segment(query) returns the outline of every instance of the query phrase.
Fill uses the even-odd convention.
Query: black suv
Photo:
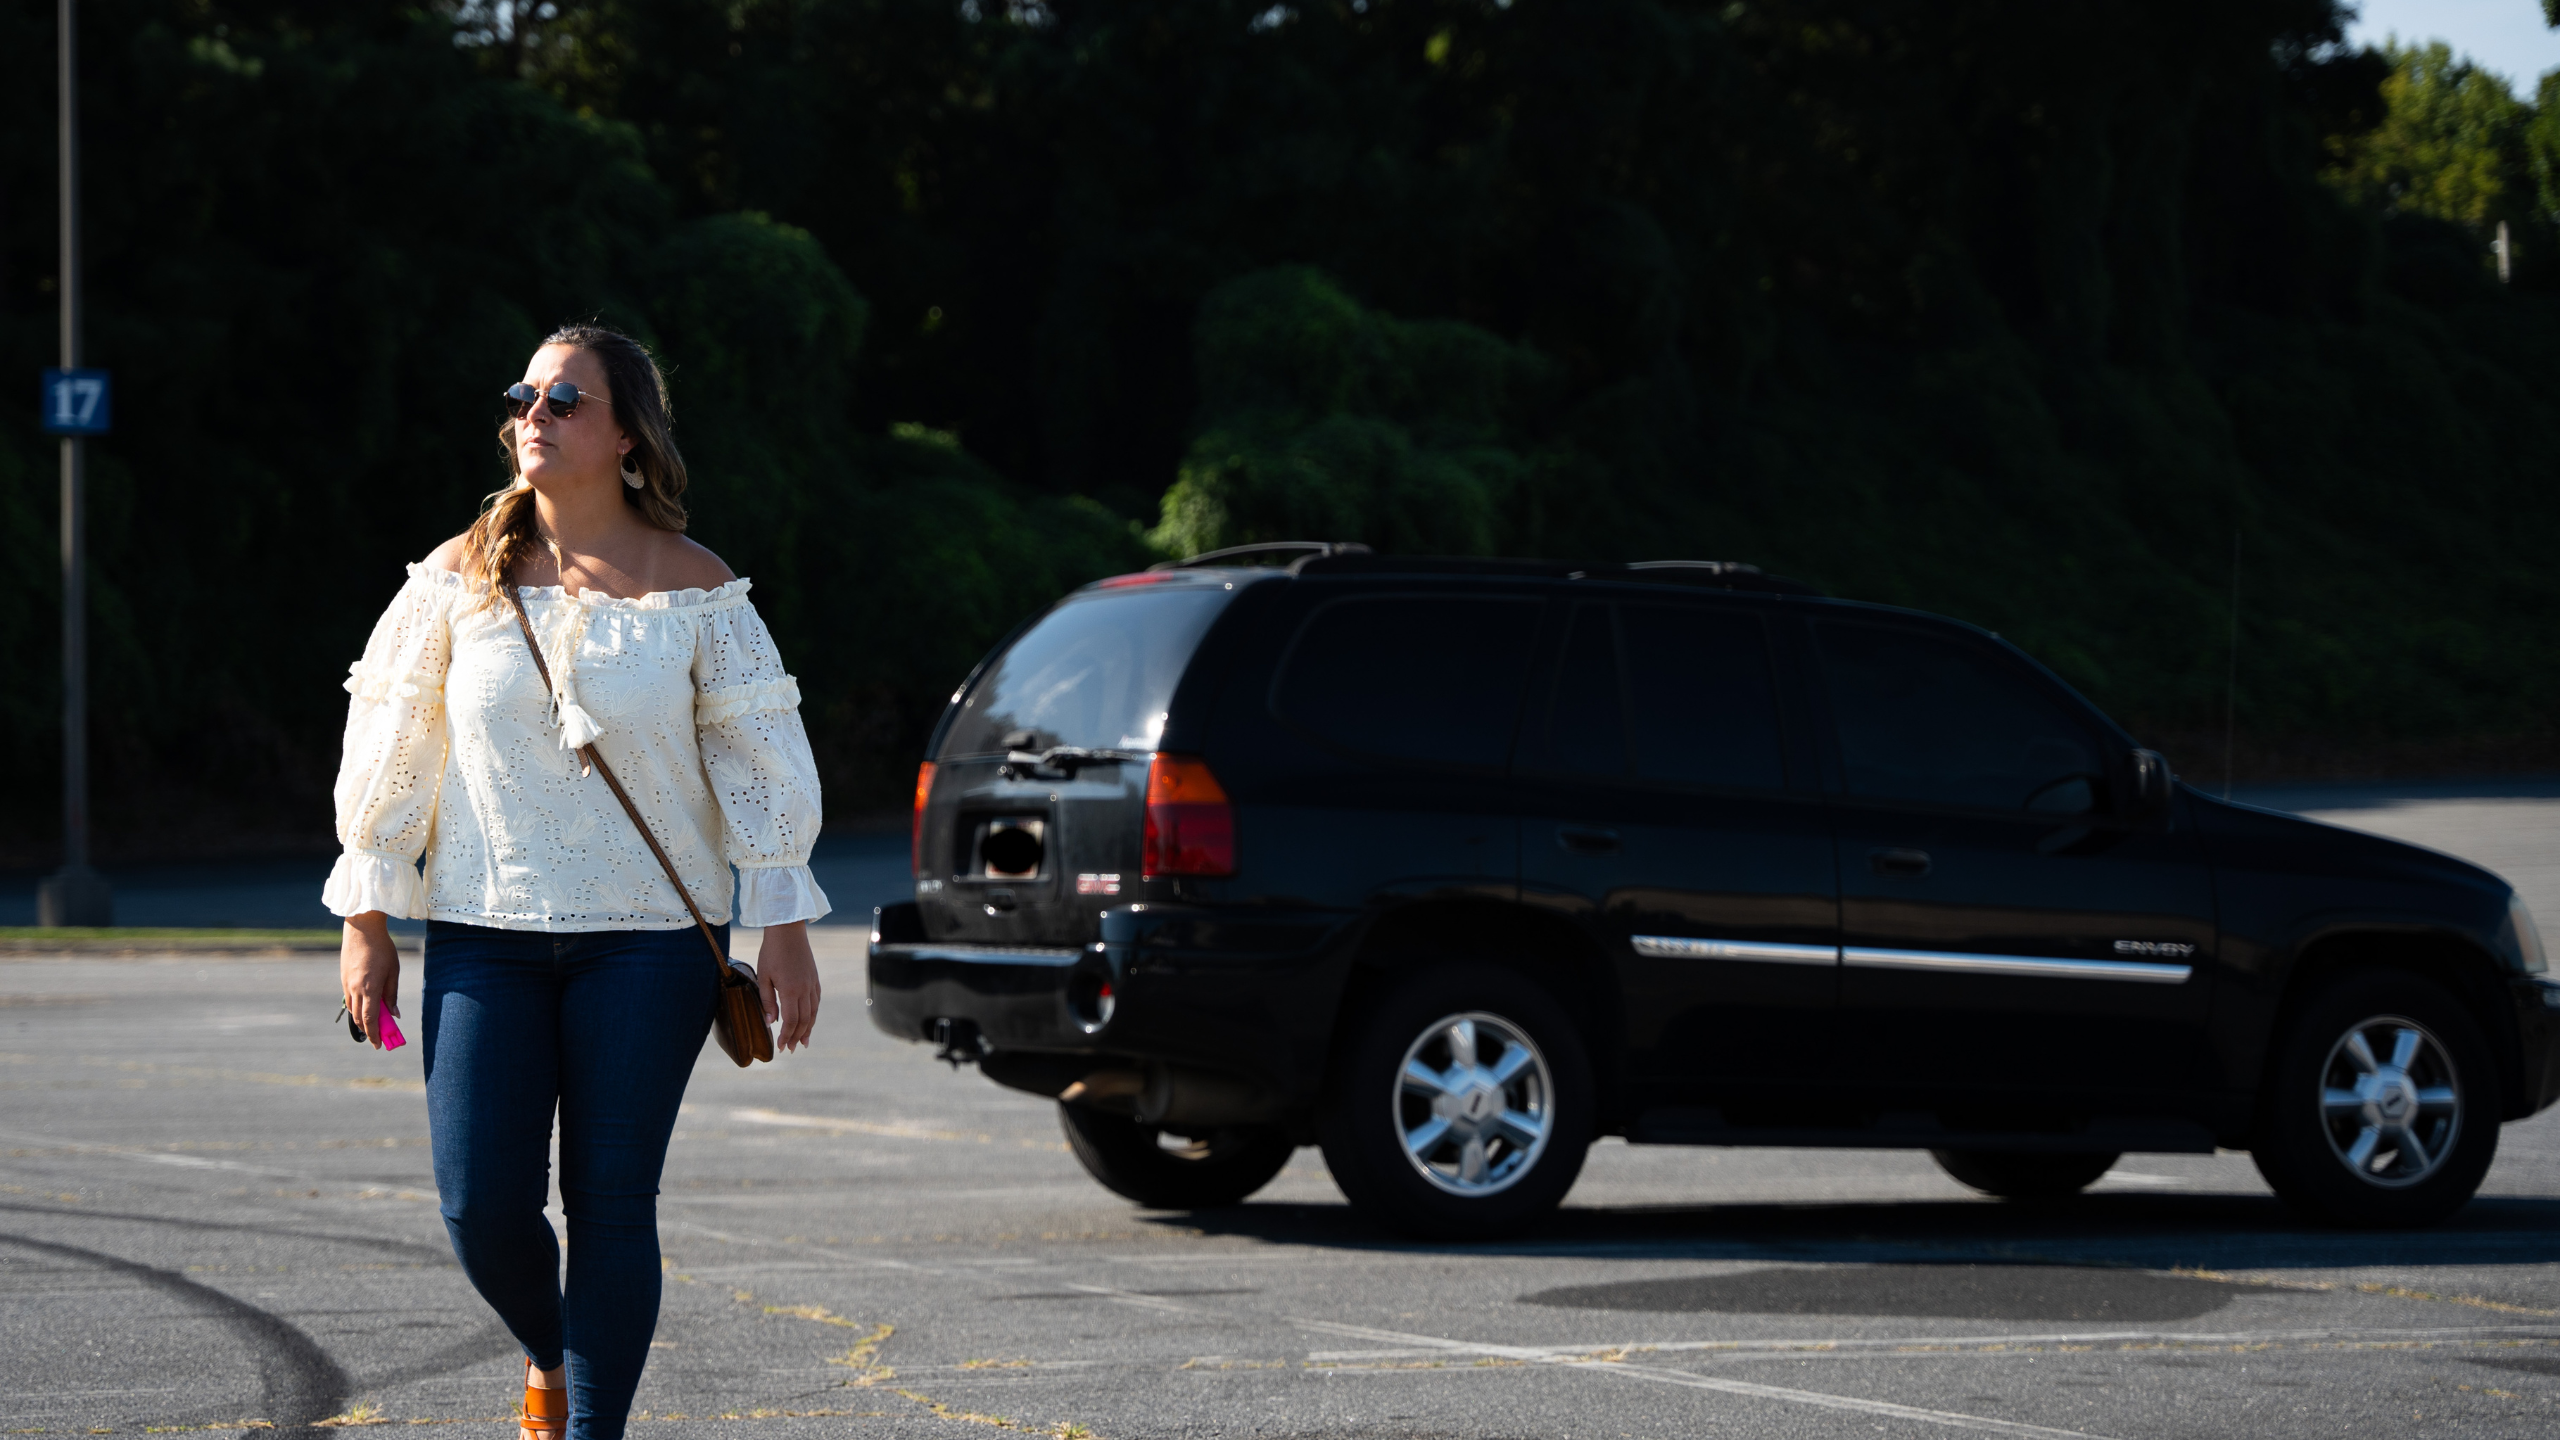
[[[2532,1115],[2560,1094],[2560,999],[2528,914],[2498,876],[2442,854],[2201,795],[2051,673],[1993,634],[1928,614],[1834,600],[1736,564],[1597,565],[1382,558],[1343,545],[1230,551],[1086,586],[1016,633],[966,680],[934,733],[914,794],[915,901],[879,911],[868,965],[874,1022],[1017,1089],[1056,1098],[1072,1149],[1102,1184],[1146,1205],[1195,1208],[1243,1199],[1311,1142],[1354,1205],[1405,1232],[1458,1238],[1512,1229],[1558,1203],[1600,1133],[1640,1143],[1928,1148],[1956,1179],[1998,1196],[2064,1196],[2099,1178],[2121,1152],[2246,1148],[2285,1200],[2337,1223],[2424,1224],[2465,1203],[2491,1164],[2500,1121]]]

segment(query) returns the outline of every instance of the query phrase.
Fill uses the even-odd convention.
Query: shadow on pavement
[[[2041,1265],[2005,1261],[1985,1264],[1915,1264],[1761,1267],[1747,1270],[1552,1288],[1518,1297],[1519,1303],[1548,1308],[1648,1313],[1804,1315],[2114,1323],[2155,1323],[2196,1319],[2222,1309],[2237,1297],[2239,1288],[2195,1278],[2136,1270]]]
[[[2005,1263],[2139,1269],[2251,1270],[2542,1264],[2560,1262],[2560,1198],[2483,1197],[2437,1228],[2387,1233],[2307,1227],[2270,1197],[2098,1194],[2046,1205],[1964,1201],[1569,1207],[1524,1236],[1480,1244],[1436,1244],[1393,1237],[1343,1206],[1256,1202],[1223,1210],[1145,1214],[1140,1222],[1295,1245],[1400,1252],[1645,1259],[1751,1259],[1880,1265]]]

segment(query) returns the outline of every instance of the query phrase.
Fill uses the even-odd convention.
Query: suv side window
[[[1831,621],[1817,626],[1819,650],[1836,724],[1847,789],[1854,796],[2001,811],[2074,813],[2093,807],[2099,753],[2082,723],[2029,674],[1988,648],[1913,629]]]
[[[1542,737],[1541,768],[1572,774],[1742,789],[1781,790],[1785,775],[1769,648],[1758,618],[1692,606],[1586,603],[1575,606]]]
[[[1531,763],[1537,768],[1571,775],[1622,778],[1628,774],[1623,697],[1613,606],[1600,602],[1573,606],[1566,644],[1537,746],[1532,748]]]
[[[1507,763],[1541,604],[1529,599],[1398,595],[1340,600],[1321,606],[1303,623],[1274,686],[1271,705],[1277,717],[1337,746],[1381,758],[1496,769]]]

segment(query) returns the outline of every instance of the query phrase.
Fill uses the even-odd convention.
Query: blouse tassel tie
[[[554,700],[562,728],[559,744],[564,749],[581,750],[605,733],[595,719],[577,703],[575,687],[575,663],[593,612],[583,593],[571,598],[564,589],[565,608],[551,641],[560,659],[554,670],[559,678]],[[580,771],[585,774],[587,765],[580,756]]]

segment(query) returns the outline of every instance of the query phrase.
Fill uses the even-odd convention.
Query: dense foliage
[[[407,560],[459,527],[498,475],[492,396],[549,324],[594,314],[650,337],[671,364],[701,537],[749,575],[802,680],[840,809],[892,804],[922,725],[988,639],[1065,586],[1167,549],[1313,534],[1415,551],[1745,558],[1851,595],[1945,609],[2009,634],[2208,776],[2227,669],[2235,535],[2240,559],[2239,715],[2253,746],[2532,754],[2560,694],[2560,594],[2540,562],[2559,531],[2560,103],[2522,101],[2441,51],[2344,52],[2328,0],[1744,0],[1049,0],[472,0],[84,0],[93,358],[119,372],[121,432],[94,448],[99,784],[126,849],[320,831],[341,698],[331,685]],[[52,829],[53,453],[22,408],[0,412],[0,640],[24,668],[0,699],[12,850],[32,856]],[[0,354],[24,376],[53,353],[51,3],[0,5]],[[2501,220],[2515,241],[2514,283],[2496,282],[2487,242]]]

